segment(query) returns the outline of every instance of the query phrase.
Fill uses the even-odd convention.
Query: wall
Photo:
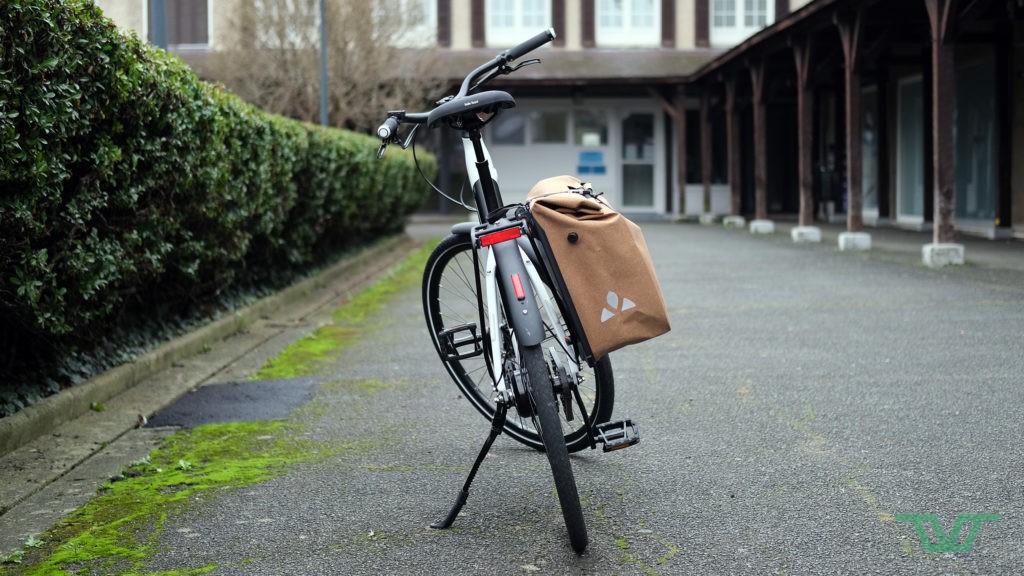
[[[676,5],[676,48],[684,50],[696,49],[696,25],[694,16],[696,7],[695,0],[677,0]]]
[[[145,29],[146,0],[95,0],[96,5],[100,7],[106,17],[111,19],[123,30],[135,30],[139,37],[144,39]]]

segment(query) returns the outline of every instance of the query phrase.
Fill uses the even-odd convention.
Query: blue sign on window
[[[601,175],[606,174],[606,166],[604,160],[604,151],[580,151],[579,154],[577,173],[581,175],[588,174]]]

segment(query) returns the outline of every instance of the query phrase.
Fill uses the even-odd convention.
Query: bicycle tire
[[[559,502],[572,549],[578,554],[582,554],[588,543],[588,537],[568,452],[561,429],[556,401],[553,391],[552,380],[544,350],[539,346],[521,347],[520,357],[528,375],[526,387],[534,409],[533,419],[540,433],[553,476]]]
[[[488,420],[492,419],[495,409],[491,379],[485,363],[485,355],[460,360],[446,358],[438,335],[445,330],[462,325],[479,323],[476,276],[483,273],[474,265],[472,244],[468,235],[448,235],[435,247],[425,267],[422,288],[423,304],[428,331],[437,352],[449,375],[472,406]],[[591,425],[610,421],[614,404],[614,381],[610,358],[606,356],[591,367],[577,359],[582,368],[583,380],[578,387],[585,404]],[[533,425],[532,420],[510,413],[503,431],[518,442],[538,450],[544,450],[543,442]],[[564,413],[560,412],[567,450],[574,452],[590,447],[592,443],[577,413],[573,421],[566,421]],[[547,326],[548,337],[545,348],[555,342],[552,330]]]

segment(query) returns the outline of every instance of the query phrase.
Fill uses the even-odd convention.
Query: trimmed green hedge
[[[199,307],[241,286],[261,286],[320,263],[348,248],[404,227],[404,217],[422,205],[428,193],[408,155],[395,150],[383,161],[375,160],[375,140],[360,134],[314,126],[264,113],[214,85],[202,81],[180,60],[118,31],[91,2],[83,0],[23,0],[0,3],[0,373],[24,363],[8,353],[36,354],[18,343],[81,349],[102,339],[105,328],[133,311]],[[437,170],[433,157],[420,158],[428,175]]]

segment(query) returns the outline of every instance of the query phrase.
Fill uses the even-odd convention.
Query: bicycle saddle
[[[432,128],[439,122],[445,121],[453,128],[460,130],[477,130],[488,122],[502,109],[512,108],[516,105],[513,97],[505,91],[492,90],[455,98],[439,106],[430,112],[427,119],[427,125]]]

